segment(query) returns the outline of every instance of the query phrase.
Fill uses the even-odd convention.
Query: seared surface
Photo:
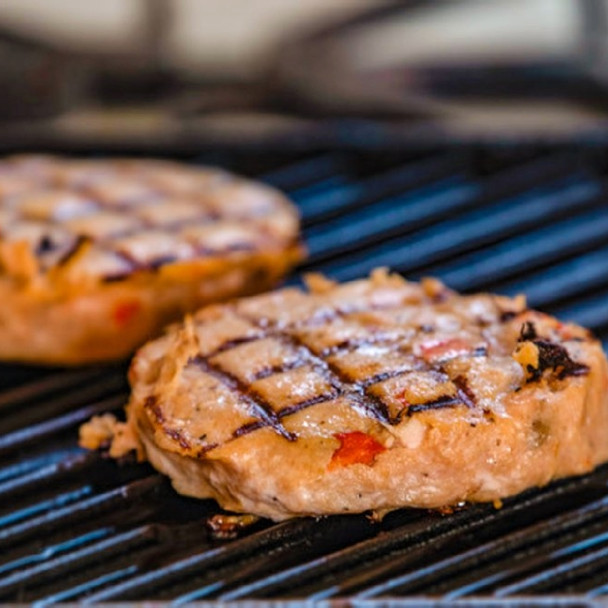
[[[285,246],[297,238],[297,217],[281,195],[270,188],[238,178],[218,169],[191,167],[168,161],[146,160],[72,160],[41,156],[19,156],[0,161],[0,229],[2,234],[5,272],[11,274],[10,248],[18,243],[26,243],[39,272],[69,266],[71,273],[82,278],[120,279],[138,270],[153,268],[184,260]]]
[[[400,506],[438,507],[470,500],[495,500],[557,477],[587,471],[608,457],[608,409],[606,399],[607,366],[600,345],[583,329],[526,309],[523,297],[512,299],[488,295],[459,296],[432,279],[418,285],[378,272],[371,279],[337,286],[317,277],[311,281],[312,294],[290,289],[202,310],[186,323],[141,349],[131,368],[132,397],[128,417],[139,434],[150,462],[170,475],[177,490],[190,495],[216,497],[224,507],[280,519],[295,515],[396,508]]]

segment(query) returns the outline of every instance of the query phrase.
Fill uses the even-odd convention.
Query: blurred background
[[[72,0],[0,0],[0,116],[7,145],[60,141],[157,146],[178,142],[185,147],[207,141],[248,141],[273,138],[329,138],[348,134],[368,137],[389,124],[392,134],[459,137],[521,134],[551,136],[583,132],[595,135],[604,129],[608,56],[605,0],[455,0],[434,2],[365,0],[253,0],[105,0],[96,4]]]

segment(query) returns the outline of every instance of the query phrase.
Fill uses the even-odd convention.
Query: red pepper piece
[[[120,326],[123,326],[129,323],[133,318],[141,309],[141,303],[137,300],[125,300],[116,306],[113,312],[113,318],[116,324]]]
[[[342,433],[333,435],[340,441],[340,445],[333,453],[329,466],[330,469],[338,467],[347,466],[358,463],[372,466],[376,456],[386,450],[384,446],[368,434],[358,431]]]

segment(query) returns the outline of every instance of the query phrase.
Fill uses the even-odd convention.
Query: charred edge
[[[457,396],[465,405],[471,409],[473,409],[476,405],[477,400],[475,395],[469,386],[467,381],[464,376],[459,375],[451,381],[457,386]]]
[[[557,378],[561,380],[571,376],[579,376],[588,374],[590,369],[587,365],[574,361],[570,356],[565,347],[545,339],[539,338],[536,328],[532,322],[526,322],[522,326],[518,342],[531,341],[538,349],[539,359],[537,369],[529,365],[527,369],[530,375],[527,380],[527,383],[538,381],[542,376],[545,370],[550,369],[556,374]]]
[[[539,354],[539,363],[538,368],[533,368],[529,371],[532,375],[528,378],[528,382],[538,381],[541,378],[545,370],[551,369],[555,372],[558,379],[562,380],[570,376],[580,376],[588,374],[590,369],[587,365],[574,361],[570,356],[566,349],[562,346],[546,340],[538,339],[532,342],[537,346]]]
[[[159,406],[157,397],[154,395],[149,395],[144,401],[144,408],[151,411],[159,424],[162,424],[165,420],[163,413]]]
[[[200,355],[191,360],[197,365],[202,368],[205,372],[214,377],[230,389],[236,392],[239,396],[253,411],[257,413],[265,424],[289,441],[293,441],[297,438],[293,433],[289,433],[280,422],[270,403],[269,403],[258,394],[251,390],[251,387],[243,383],[235,376],[217,366],[213,365],[204,357]]]
[[[35,252],[36,255],[41,256],[47,253],[50,253],[56,249],[57,245],[53,241],[49,235],[43,235],[36,247]]]
[[[435,400],[419,404],[410,405],[407,411],[407,416],[411,416],[413,414],[426,411],[440,409],[462,405],[463,403],[460,397],[442,396]]]
[[[533,322],[527,321],[521,326],[520,335],[518,339],[519,342],[526,341],[532,341],[538,338],[537,330]]]

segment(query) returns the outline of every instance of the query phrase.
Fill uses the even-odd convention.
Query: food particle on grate
[[[70,160],[57,157],[25,155],[0,160],[0,297],[3,303],[0,315],[0,360],[75,365],[126,357],[168,323],[201,305],[270,288],[302,257],[297,210],[278,191],[219,170],[157,160]]]
[[[126,413],[146,456],[155,467],[169,476],[180,494],[214,498],[226,509],[280,520],[296,516],[389,510],[401,507],[446,508],[469,500],[499,503],[502,498],[561,477],[584,473],[608,458],[607,363],[600,344],[583,328],[570,324],[566,326],[550,316],[527,309],[524,300],[486,294],[462,296],[432,282],[413,283],[379,269],[369,278],[339,285],[315,278],[306,292],[293,288],[204,308],[139,350],[130,369],[132,395]]]

